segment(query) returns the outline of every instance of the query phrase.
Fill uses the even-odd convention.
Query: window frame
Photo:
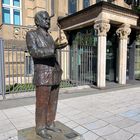
[[[18,6],[14,6],[14,0],[10,0],[10,4],[4,4],[2,1],[2,9],[5,8],[11,9],[10,10],[10,24],[17,25],[15,24],[14,23],[14,10],[19,10],[20,12],[20,24],[16,26],[18,26],[22,25],[22,12],[21,8],[22,4],[21,2],[23,1],[19,0],[20,5]],[[3,24],[7,24],[9,23],[4,23],[2,20]],[[2,14],[3,16],[3,13]]]
[[[89,5],[86,7],[85,6],[85,0],[83,0],[83,9],[87,8],[88,7],[90,6],[90,0],[89,1]]]
[[[70,0],[66,0],[68,1],[68,14],[70,15],[76,12],[77,12],[78,8],[77,9],[78,3],[78,2],[79,1],[75,0],[76,3],[76,7],[75,12],[71,13],[70,12]]]

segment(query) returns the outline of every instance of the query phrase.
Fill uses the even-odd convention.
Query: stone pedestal
[[[55,122],[57,128],[61,129],[63,131],[61,132],[56,132],[48,131],[48,132],[52,137],[52,139],[50,140],[84,140],[84,139],[81,135],[70,128],[59,122]],[[18,140],[46,140],[48,139],[44,139],[37,135],[36,136],[35,127],[31,127],[33,128],[29,128],[21,130],[18,131]]]

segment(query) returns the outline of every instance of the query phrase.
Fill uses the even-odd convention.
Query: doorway
[[[118,48],[118,41],[117,36],[115,32],[116,29],[115,28],[111,28],[110,32],[108,33],[107,40],[106,56],[106,81],[112,82],[116,82],[117,78],[117,56],[118,52],[117,54],[118,50],[117,52]]]
[[[76,83],[76,85],[82,85],[86,84],[91,85],[96,85],[97,77],[97,36],[95,30],[91,27],[87,27],[80,30],[76,30],[71,32],[71,39],[70,56],[70,75],[71,81]]]

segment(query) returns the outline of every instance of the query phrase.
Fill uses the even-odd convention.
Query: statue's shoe
[[[54,123],[50,125],[45,127],[46,129],[54,132],[62,132],[62,130],[58,128],[56,128],[55,123]]]
[[[48,131],[47,129],[43,129],[41,130],[40,130],[36,132],[37,134],[38,135],[43,138],[45,138],[45,140],[51,140],[52,138],[52,136],[48,134],[47,130]]]

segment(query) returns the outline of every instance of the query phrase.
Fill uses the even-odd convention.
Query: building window
[[[89,6],[90,6],[90,0],[83,0],[83,8],[85,8]]]
[[[24,74],[29,75],[33,75],[34,70],[34,66],[33,61],[31,56],[26,56],[26,60],[25,61],[26,66],[25,69],[26,67],[25,71],[26,73]]]
[[[11,24],[10,23],[10,9],[8,8],[2,8],[2,12],[3,16],[2,15],[3,23]]]
[[[2,20],[4,24],[8,24],[21,25],[21,21],[22,23],[21,18],[21,0],[2,0]]]
[[[68,3],[68,13],[71,14],[75,13],[77,10],[77,0],[69,0]]]

